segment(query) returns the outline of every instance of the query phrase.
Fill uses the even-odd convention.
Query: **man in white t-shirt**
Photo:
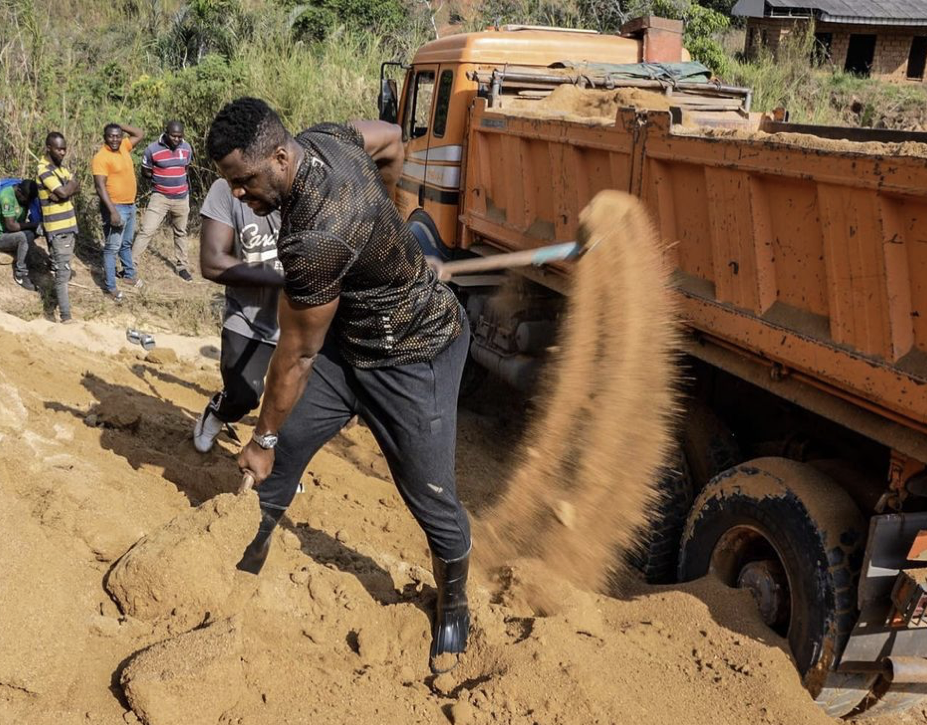
[[[234,198],[226,181],[220,178],[213,183],[200,210],[202,219],[200,253],[201,270],[204,278],[227,286],[221,344],[220,367],[224,388],[211,399],[196,423],[193,437],[196,450],[207,453],[224,427],[239,420],[259,405],[269,363],[278,339],[277,306],[278,291],[285,285],[281,266],[277,260],[278,212],[263,216],[256,215],[246,204]]]

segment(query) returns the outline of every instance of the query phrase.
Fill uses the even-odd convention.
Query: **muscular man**
[[[424,531],[430,547],[438,595],[430,662],[435,672],[445,669],[442,654],[464,652],[470,623],[466,591],[470,545],[470,524],[455,487],[456,408],[459,384],[470,341],[465,313],[448,287],[439,282],[387,193],[387,184],[395,184],[401,169],[403,152],[399,127],[380,122],[357,122],[352,125],[321,124],[292,138],[273,109],[259,99],[241,98],[227,105],[213,120],[206,147],[237,198],[262,215],[282,211],[278,253],[287,279],[279,307],[280,338],[269,367],[264,398],[253,438],[242,450],[238,465],[255,476],[262,508],[262,526],[238,566],[256,573],[266,558],[272,529],[294,497],[298,481],[313,455],[356,414],[364,419],[380,445],[404,501]]]
[[[221,341],[220,369],[224,388],[211,399],[194,427],[194,446],[201,453],[208,452],[224,426],[237,421],[259,405],[268,366],[279,336],[277,321],[278,291],[285,281],[277,258],[277,237],[280,224],[279,213],[275,211],[261,217],[233,195],[226,180],[218,179],[212,185],[201,207],[200,265],[204,278],[226,285],[226,300]]]

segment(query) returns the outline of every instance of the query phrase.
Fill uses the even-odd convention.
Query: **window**
[[[927,66],[927,36],[920,36],[913,38],[908,60],[907,71],[907,78],[914,80],[923,80],[925,73],[925,66]]]
[[[411,112],[407,114],[409,127],[407,136],[412,139],[423,137],[428,133],[430,116],[434,91],[435,74],[431,71],[421,71],[416,74],[414,86],[410,95]]]
[[[877,36],[873,34],[851,34],[849,41],[849,45],[844,69],[849,72],[864,76],[869,76],[873,63]]]
[[[833,34],[828,32],[815,33],[815,40],[812,52],[812,62],[817,65],[822,65],[831,62],[832,58],[831,52],[833,39]]]
[[[437,101],[434,120],[433,136],[438,137],[443,137],[446,129],[450,101],[453,82],[453,71],[449,70],[444,70],[440,76]]]

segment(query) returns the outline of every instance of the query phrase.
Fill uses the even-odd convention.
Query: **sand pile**
[[[114,350],[110,355],[0,331],[0,406],[10,414],[0,416],[0,557],[0,725],[342,725],[346,723],[562,724],[679,722],[688,725],[827,725],[803,689],[780,640],[761,625],[748,597],[709,583],[628,592],[622,601],[576,588],[534,560],[510,560],[493,581],[474,576],[472,649],[453,676],[434,683],[428,672],[429,616],[434,594],[425,540],[391,484],[380,474],[382,461],[368,429],[357,425],[319,453],[303,480],[307,491],[298,496],[275,536],[268,564],[237,603],[231,620],[221,611],[199,620],[205,596],[199,580],[225,587],[238,527],[250,527],[251,503],[218,495],[237,484],[234,449],[223,437],[212,454],[199,456],[188,439],[194,420],[219,379],[214,363],[183,361],[155,367]],[[461,410],[460,492],[473,511],[500,494],[513,424],[498,401],[482,400],[478,409]],[[153,620],[122,612],[103,584],[148,547],[164,564],[148,558],[137,586],[156,603],[135,601],[139,614],[155,606]],[[92,411],[118,415],[134,406],[143,413],[138,426],[106,425]],[[177,608],[166,612],[154,596],[156,578],[162,596]],[[585,525],[588,507],[581,502],[573,522]],[[591,503],[600,492],[580,490],[576,500]],[[540,508],[540,520],[553,526],[554,512]],[[546,607],[539,607],[538,587],[547,595]]]
[[[654,504],[653,486],[671,444],[670,431],[675,404],[674,313],[660,243],[640,201],[620,192],[600,192],[581,215],[579,238],[589,249],[575,267],[567,315],[562,325],[557,356],[538,396],[544,407],[527,433],[525,458],[498,505],[481,516],[482,529],[475,538],[478,559],[495,565],[518,556],[540,557],[554,572],[592,590],[603,585],[618,549],[632,544]]]
[[[499,110],[503,113],[509,113],[520,116],[546,118],[558,118],[577,121],[595,121],[607,124],[614,123],[619,108],[635,108],[662,111],[669,111],[671,103],[663,93],[633,88],[622,88],[611,90],[583,89],[570,84],[565,84],[557,87],[547,96],[537,101],[519,99],[510,101]]]
[[[829,152],[862,154],[876,156],[927,158],[927,144],[914,142],[893,143],[873,142],[861,142],[838,139],[829,139],[809,134],[793,133],[769,133],[762,131],[752,131],[740,129],[687,129],[680,127],[674,127],[674,134],[679,135],[689,134],[709,138],[738,140],[782,144],[813,150]]]
[[[182,621],[198,623],[227,613],[237,582],[254,580],[236,570],[235,565],[257,530],[260,514],[256,495],[222,494],[198,507],[182,514],[151,534],[142,538],[116,563],[106,581],[106,588],[119,605],[122,613],[150,622],[166,616],[178,617]]]
[[[614,120],[618,109],[624,107],[663,111],[669,111],[670,103],[666,96],[662,93],[634,88],[622,88],[610,90],[582,89],[573,85],[561,85],[545,98],[538,103],[549,111],[558,111],[584,117],[607,117]]]
[[[238,702],[245,685],[242,658],[241,628],[233,621],[225,620],[157,644],[137,655],[122,673],[121,682],[133,710],[144,722],[165,725],[213,725]]]

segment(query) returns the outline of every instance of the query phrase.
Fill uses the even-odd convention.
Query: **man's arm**
[[[35,231],[38,226],[38,222],[18,222],[15,217],[2,217],[2,226],[4,231],[12,233],[23,231]]]
[[[128,139],[133,149],[137,145],[144,139],[144,133],[142,129],[125,124],[119,124],[124,133],[128,134]]]
[[[112,227],[118,228],[122,226],[121,216],[110,198],[106,186],[107,176],[94,174],[94,179],[96,192],[102,203],[109,211],[110,219],[110,223]]]
[[[80,188],[80,184],[77,178],[73,176],[65,183],[60,185],[54,190],[49,192],[50,197],[55,201],[60,202],[66,201],[77,194]]]
[[[339,298],[320,306],[308,306],[293,302],[285,295],[281,295],[278,312],[280,331],[279,341],[269,366],[263,401],[255,431],[257,435],[272,433],[276,434],[281,428],[304,391],[316,356],[321,349],[339,303]],[[261,448],[253,440],[244,446],[238,458],[239,467],[253,474],[256,486],[266,479],[273,467],[274,451]]]
[[[404,156],[404,148],[402,142],[402,132],[400,126],[381,121],[365,120],[356,120],[351,122],[352,126],[360,132],[364,140],[364,148],[378,166],[385,185],[390,192],[398,181],[402,171]]]
[[[40,168],[40,174],[37,182],[48,191],[51,200],[58,203],[66,201],[70,198],[78,193],[80,186],[78,179],[73,175],[67,182],[62,183],[61,179],[55,172],[47,169],[42,172]]]
[[[153,156],[151,152],[151,145],[145,151],[142,158],[140,166],[141,168],[141,175],[146,179],[151,180],[153,176]]]
[[[204,216],[202,220],[200,242],[200,264],[203,278],[228,286],[251,287],[273,287],[282,288],[284,284],[284,277],[274,269],[273,265],[264,263],[250,264],[241,261],[234,253],[234,229],[227,224]]]

